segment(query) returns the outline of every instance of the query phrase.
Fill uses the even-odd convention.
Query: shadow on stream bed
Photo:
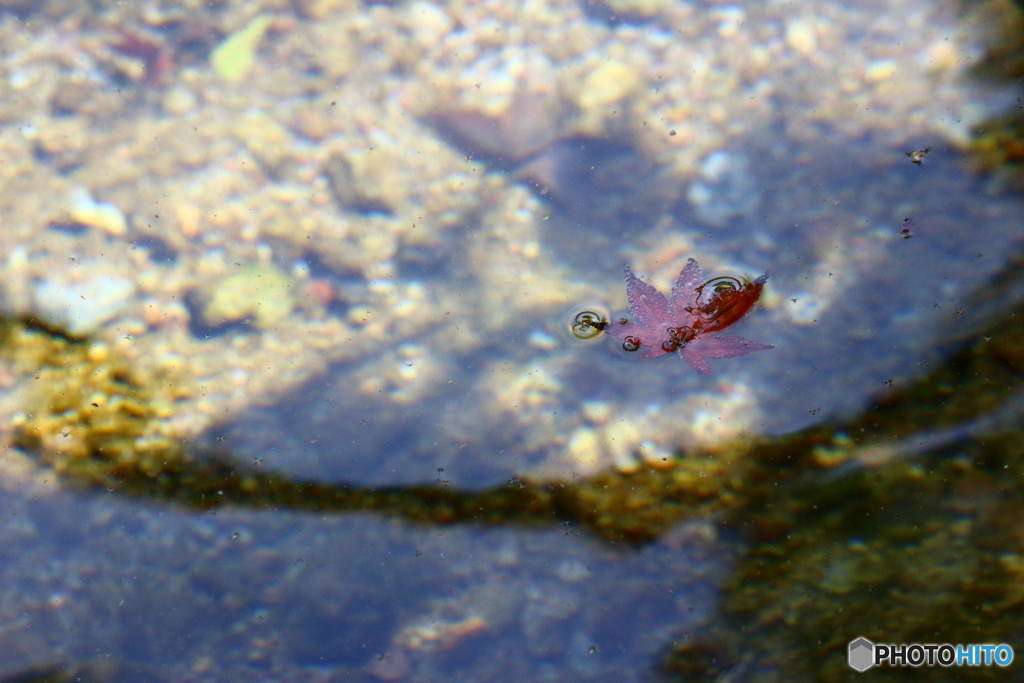
[[[534,481],[525,476],[486,490],[464,491],[445,483],[374,488],[300,480],[236,460],[227,452],[193,450],[161,431],[173,406],[173,381],[138,375],[128,362],[100,343],[76,339],[28,320],[3,320],[0,356],[11,373],[34,377],[13,438],[15,445],[59,473],[65,486],[114,492],[151,503],[201,510],[224,506],[329,514],[374,513],[425,525],[534,526],[571,525],[612,544],[640,547],[666,535],[683,520],[708,519],[741,533],[748,550],[725,585],[721,618],[706,632],[665,643],[662,670],[669,678],[709,680],[721,674],[838,679],[848,672],[843,654],[852,633],[879,642],[1019,643],[1024,590],[1024,431],[1024,307],[1017,305],[995,324],[977,332],[946,363],[912,385],[899,386],[850,423],[821,425],[782,437],[745,439],[705,451],[680,453],[659,467],[647,466],[634,473],[606,472],[573,484]],[[1005,309],[1019,298],[1021,262],[1018,258],[977,300],[974,306]],[[123,680],[116,667],[55,667],[8,681]],[[994,668],[971,672],[995,678],[1004,673]],[[899,679],[902,670],[886,669],[875,674]]]

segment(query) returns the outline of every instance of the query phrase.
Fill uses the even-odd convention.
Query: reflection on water
[[[1011,426],[1021,364],[1015,318],[991,322],[1017,307],[1020,200],[1001,176],[975,174],[960,150],[1000,150],[1011,126],[970,141],[970,126],[1013,105],[1014,94],[969,78],[989,26],[1017,10],[925,2],[738,4],[621,1],[530,4],[329,1],[90,4],[0,3],[0,166],[9,169],[1,199],[4,326],[2,512],[0,672],[28,680],[234,680],[238,678],[306,680],[648,680],[659,677],[841,678],[845,643],[860,635],[887,642],[1013,642],[1018,570],[1018,436]],[[617,357],[604,343],[578,344],[567,332],[566,310],[623,310],[622,265],[665,292],[690,256],[714,272],[772,276],[742,333],[778,348],[720,364],[708,380],[676,362]]]

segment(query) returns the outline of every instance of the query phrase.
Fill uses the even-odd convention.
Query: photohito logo
[[[860,636],[848,644],[848,664],[860,673],[874,666],[885,663],[891,666],[990,666],[994,665],[1005,667],[1012,663],[1014,656],[1013,648],[1005,644],[973,644],[969,645],[933,644],[876,644]]]

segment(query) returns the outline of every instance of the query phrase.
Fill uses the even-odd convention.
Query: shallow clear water
[[[102,3],[88,9],[55,0],[49,4],[0,3],[0,169],[4,312],[81,332],[143,369],[166,404],[161,433],[203,463],[213,450],[246,471],[368,490],[420,485],[447,492],[521,486],[574,486],[601,472],[634,474],[738,438],[781,437],[818,424],[843,424],[890,392],[924,377],[1017,303],[1013,295],[985,299],[1019,250],[1024,204],[1011,176],[982,170],[970,150],[972,125],[1014,110],[1016,92],[972,75],[1000,18],[950,2],[762,3],[641,2],[551,3],[161,2],[136,8]],[[30,375],[3,368],[0,488],[0,677],[37,672],[40,680],[296,680],[649,681],[690,675],[667,672],[674,647],[707,676],[724,669],[736,680],[801,680],[808,672],[767,653],[744,659],[720,644],[746,629],[739,566],[764,547],[768,523],[751,530],[725,512],[696,509],[649,543],[612,542],[571,509],[530,525],[493,514],[415,524],[411,515],[243,501],[206,510],[89,484],[49,466],[63,456],[18,449],[12,435],[39,406]],[[594,307],[613,316],[626,309],[623,265],[666,292],[690,256],[710,275],[771,276],[759,304],[736,332],[775,349],[715,362],[705,378],[674,356],[646,361],[619,352],[605,335],[583,344],[567,332],[575,312]],[[822,592],[841,597],[854,561],[838,558]],[[936,495],[944,515],[970,493]],[[787,606],[748,621],[767,631]]]

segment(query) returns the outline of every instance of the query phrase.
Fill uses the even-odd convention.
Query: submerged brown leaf
[[[458,109],[436,112],[427,118],[451,144],[471,155],[485,158],[500,166],[513,166],[535,154],[550,144],[559,136],[558,107],[554,96],[520,88],[514,95],[507,109],[500,116],[494,117],[474,109]]]

